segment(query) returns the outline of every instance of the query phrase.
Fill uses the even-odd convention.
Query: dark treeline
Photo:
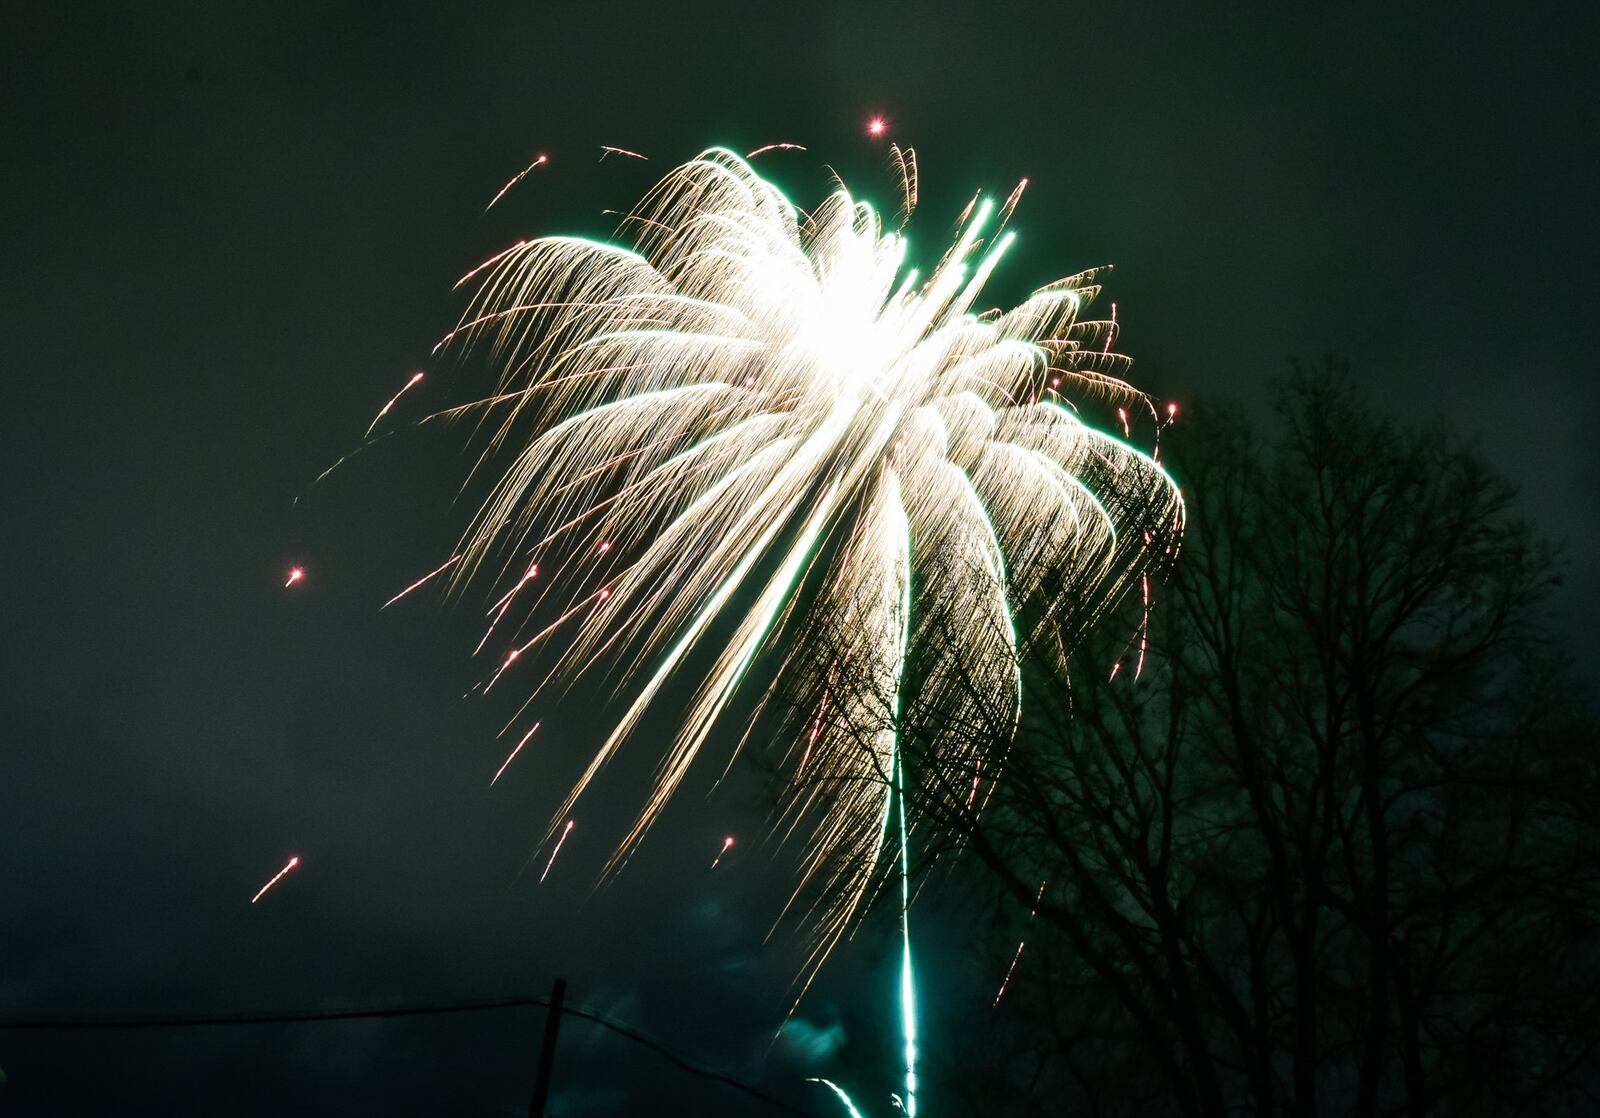
[[[1229,1115],[1595,1114],[1600,1080],[1590,1064],[1600,1032],[1600,837],[1595,724],[1545,623],[1558,564],[1519,518],[1515,492],[1452,435],[1403,428],[1378,417],[1333,367],[1299,371],[1285,382],[1274,422],[1255,426],[1219,410],[1195,409],[1162,445],[1190,505],[1183,550],[1156,589],[1142,671],[1137,658],[1142,601],[1125,603],[1071,651],[1046,639],[1026,652],[1024,714],[997,790],[981,816],[964,809],[971,772],[941,774],[931,752],[922,757],[922,840],[947,833],[1028,946],[1003,1000],[931,1040],[926,1066],[952,1113],[1223,1116]],[[993,724],[964,731],[1009,736],[1009,712],[996,711]],[[996,967],[1002,972],[1016,941],[995,933]]]

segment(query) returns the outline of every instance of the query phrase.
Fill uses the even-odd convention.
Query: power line
[[[74,1017],[0,1018],[0,1030],[36,1031],[121,1030],[279,1024],[447,1015],[511,1009],[549,1007],[548,997],[519,997],[511,998],[327,1010],[184,1015],[156,1015],[113,1017]],[[631,1042],[649,1049],[682,1071],[732,1087],[789,1114],[816,1117],[735,1078],[685,1061],[660,1043],[631,1028],[574,1005],[562,1005],[561,1013],[597,1024]]]
[[[569,1006],[564,1008],[565,1012],[600,1025],[631,1041],[649,1048],[679,1068],[692,1074],[712,1079],[733,1087],[786,1112],[808,1118],[815,1118],[810,1113],[799,1109],[740,1081],[719,1073],[696,1067],[683,1061],[659,1043],[614,1022],[609,1021],[598,1015],[578,1008]]]
[[[56,1017],[0,1019],[0,1029],[35,1031],[62,1030],[175,1028],[313,1022],[452,1014],[516,1008],[548,1007],[548,999],[537,997],[360,1008],[356,1009],[185,1015],[63,1018]]]

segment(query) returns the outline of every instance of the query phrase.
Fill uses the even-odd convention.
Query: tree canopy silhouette
[[[945,1098],[966,1097],[972,1113],[1259,1114],[1593,1113],[1597,1077],[1586,1065],[1600,1036],[1600,900],[1594,723],[1542,621],[1555,559],[1518,517],[1515,492],[1451,434],[1402,428],[1367,409],[1334,363],[1298,370],[1284,385],[1275,423],[1261,429],[1225,412],[1198,408],[1164,445],[1192,510],[1185,547],[1157,594],[1140,663],[1138,600],[1075,646],[1046,639],[1027,649],[1025,711],[995,793],[985,806],[964,793],[974,775],[928,767],[912,795],[924,851],[967,850],[963,864],[1000,890],[1028,945],[1003,999],[965,1023],[958,1048],[928,1062]],[[983,732],[1013,735],[1008,715],[998,712]],[[995,936],[999,972],[1017,941]]]

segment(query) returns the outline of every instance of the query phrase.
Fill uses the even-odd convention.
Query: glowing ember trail
[[[999,221],[999,228],[1003,228],[1015,210],[1029,181],[1025,176],[1018,184],[1002,206]]]
[[[452,557],[442,565],[407,587],[385,602],[381,608],[386,608],[424,585],[439,574],[453,566],[462,557],[458,555]]]
[[[304,579],[305,575],[303,568],[297,566],[290,569],[285,584],[285,588],[291,587]]]
[[[541,152],[531,164],[509,180],[491,200],[485,208],[485,214],[529,173],[536,168],[548,163],[548,156]]]
[[[373,430],[382,419],[408,390],[424,379],[424,372],[418,370],[394,397],[389,400],[379,411],[371,422],[363,437],[369,437]]]
[[[498,263],[508,255],[520,248],[527,242],[519,238],[513,245],[490,257],[466,273],[453,286],[454,290],[486,269]]]
[[[299,856],[292,856],[283,868],[274,875],[258,892],[252,899],[251,904],[255,903],[275,885],[299,864]]]
[[[1148,573],[1143,573],[1141,577],[1141,584],[1143,611],[1139,635],[1139,652],[1134,676],[1136,680],[1141,677],[1146,658],[1148,647],[1148,637],[1151,603],[1151,599]]]
[[[776,150],[788,150],[807,151],[805,147],[797,143],[783,142],[777,142],[764,145],[747,153],[746,158],[752,158]]]
[[[710,868],[714,870],[719,865],[721,858],[735,845],[735,839],[731,836],[725,837],[720,851],[712,863]]]
[[[1025,940],[1020,940],[1018,946],[994,1000],[992,1005],[997,1006],[1007,987],[1025,946]],[[1036,897],[1034,909],[1029,912],[1029,922],[1035,917],[1038,904],[1042,898],[1046,882],[1042,882]]]
[[[496,611],[503,612],[517,592],[528,582],[537,577],[538,573],[537,563],[532,563],[522,577],[512,589],[491,607],[491,612]]]
[[[622,148],[608,145],[601,145],[602,154],[599,160],[603,161],[606,155],[611,154],[616,154],[640,160],[647,160],[647,157],[637,152]]]
[[[529,582],[538,576],[538,563],[533,563],[518,582],[498,601],[489,609],[492,619],[483,636],[474,650],[474,655],[480,653],[493,633],[501,618],[509,608],[517,593]]]
[[[522,749],[540,727],[541,722],[535,722],[506,758],[491,780],[491,787],[495,784],[515,757]]]
[[[549,860],[540,878],[540,883],[543,883],[559,853],[566,838],[574,828],[575,824],[573,820],[568,820],[557,842]]]

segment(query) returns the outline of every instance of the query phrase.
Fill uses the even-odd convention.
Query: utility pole
[[[544,1118],[558,1031],[563,1011],[566,982],[564,978],[556,978],[550,996],[546,1026],[537,1067],[529,1113],[530,1118]]]

